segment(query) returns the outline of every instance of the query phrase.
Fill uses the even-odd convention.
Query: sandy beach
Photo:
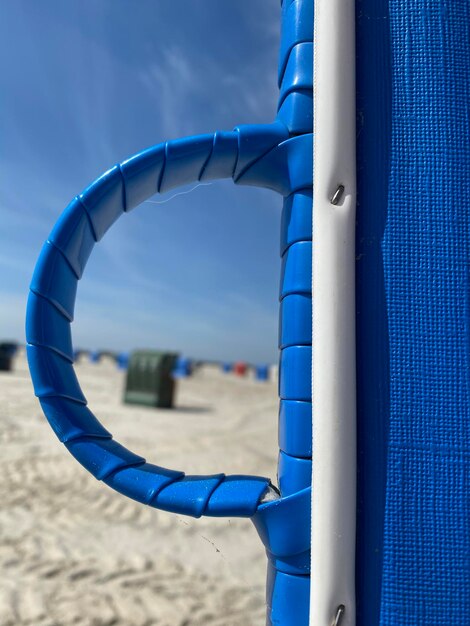
[[[122,496],[90,476],[57,440],[34,397],[24,354],[18,356],[13,373],[0,372],[1,417],[0,422],[1,457],[0,562],[2,581],[0,588],[0,626],[152,626],[216,625],[221,626],[260,626],[265,623],[265,552],[250,520],[202,518],[198,520],[151,509]],[[121,401],[125,373],[118,371],[110,360],[94,365],[83,360],[75,368],[91,409],[120,442],[155,463],[190,473],[252,473],[275,478],[277,454],[277,382],[261,383],[220,373],[218,368],[206,366],[189,378],[179,381],[174,411],[125,406]]]

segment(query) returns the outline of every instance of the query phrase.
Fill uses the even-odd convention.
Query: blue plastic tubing
[[[71,201],[57,222],[41,250],[31,283],[26,322],[27,352],[35,393],[54,432],[78,461],[97,478],[118,491],[145,504],[179,514],[252,517],[268,553],[267,623],[297,626],[308,625],[310,540],[311,406],[311,251],[312,217],[312,114],[313,0],[284,0],[282,7],[282,31],[279,70],[280,96],[277,119],[272,124],[239,126],[233,130],[170,141],[152,147],[111,168]],[[281,498],[262,502],[271,484],[268,478],[239,475],[191,476],[155,465],[121,446],[93,415],[81,390],[73,368],[71,333],[77,285],[94,246],[121,215],[130,211],[150,196],[196,181],[231,177],[235,183],[273,189],[284,197],[281,237],[282,270],[280,292],[280,358],[279,483]]]

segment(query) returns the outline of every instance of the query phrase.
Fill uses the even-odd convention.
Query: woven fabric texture
[[[437,626],[470,624],[470,341],[469,271],[470,253],[470,0],[389,0],[391,55],[391,136],[387,218],[383,246],[390,357],[390,412],[383,549],[382,597],[380,622],[382,626]]]

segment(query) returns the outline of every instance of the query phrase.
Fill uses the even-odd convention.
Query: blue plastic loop
[[[90,219],[82,204],[78,198],[75,198],[65,210],[59,218],[49,237],[49,239],[62,253],[74,271],[78,279],[82,276],[85,267],[89,257],[95,244],[95,240],[91,226]]]
[[[283,123],[278,121],[271,124],[261,126],[259,125],[241,125],[234,130],[238,133],[238,158],[233,177],[237,183],[241,176],[257,162],[262,161],[264,156],[283,142],[289,138],[289,132]]]
[[[125,184],[126,212],[131,210],[159,191],[159,185],[161,174],[165,161],[165,144],[159,144],[140,153],[124,161],[121,165],[122,174]]]
[[[311,187],[308,189],[301,190],[287,197],[284,202],[281,220],[281,255],[284,254],[285,250],[292,244],[298,241],[307,241],[312,239],[312,206],[313,202],[312,191]]]
[[[289,139],[283,142],[264,155],[262,159],[255,162],[235,181],[241,184],[266,187],[286,196],[296,191],[313,186],[313,134],[307,134]]]
[[[188,514],[194,517],[199,517],[203,515],[211,495],[225,478],[224,473],[212,476],[186,476],[181,480],[171,484],[157,495],[153,503],[157,508],[176,513]]]
[[[295,186],[311,178],[307,165],[303,164],[303,173],[292,174],[302,160],[298,151],[311,146],[311,137],[303,144],[299,138],[285,140],[289,132],[280,121],[264,126],[241,127],[230,133],[218,133],[169,142],[143,152],[114,167],[98,179],[70,204],[54,228],[41,253],[33,278],[27,314],[28,355],[35,391],[55,432],[81,464],[97,477],[126,495],[154,506],[190,515],[253,515],[270,483],[267,478],[243,476],[186,477],[181,473],[150,465],[115,442],[86,406],[86,399],[81,391],[71,363],[74,356],[70,338],[70,325],[73,315],[77,284],[93,246],[120,215],[159,190],[215,175],[236,177],[243,171],[237,182],[253,184],[248,174],[255,168],[270,180],[282,180],[289,190],[292,179]],[[98,360],[99,354],[91,353],[92,360]]]
[[[208,503],[205,511],[205,515],[217,517],[223,516],[225,517],[237,515],[242,515],[247,517],[251,517],[256,513],[257,504],[266,491],[266,479],[249,476],[228,476],[223,482],[221,482],[212,495]]]
[[[41,254],[32,282],[27,317],[28,356],[35,390],[52,428],[79,462],[96,477],[121,493],[151,506],[194,516],[252,516],[266,547],[270,563],[268,586],[268,623],[301,626],[308,623],[309,554],[310,540],[310,488],[298,491],[309,484],[310,462],[305,456],[312,453],[306,438],[312,435],[306,417],[311,411],[311,327],[311,291],[312,127],[312,66],[313,0],[284,0],[279,75],[281,89],[277,120],[271,124],[238,127],[233,131],[180,139],[155,146],[115,166],[98,179],[70,204],[54,228]],[[284,208],[281,241],[283,264],[280,340],[281,347],[280,390],[281,395],[279,480],[284,494],[293,494],[260,505],[270,485],[268,478],[245,476],[189,476],[148,463],[113,440],[87,407],[71,364],[74,355],[70,337],[77,283],[81,277],[93,246],[119,217],[153,195],[193,181],[232,177],[235,183],[270,188],[287,198]],[[258,369],[258,377],[265,379],[268,371],[264,367]],[[92,353],[91,358],[98,361],[100,354]]]
[[[279,456],[278,473],[278,479],[280,491],[282,496],[288,496],[300,491],[310,486],[312,474],[312,460],[308,459],[291,456],[280,450]]]
[[[160,185],[159,192],[164,193],[176,187],[184,185],[194,181],[198,181],[207,162],[211,154],[214,140],[213,134],[208,135],[202,135],[195,138],[191,137],[167,142],[166,147],[166,162]]]
[[[312,291],[312,272],[311,268],[312,248],[312,244],[309,240],[305,242],[301,241],[294,244],[289,247],[283,257],[282,262],[281,277],[280,300],[290,294],[303,294],[310,295]]]
[[[184,477],[184,473],[167,469],[147,463],[134,466],[127,466],[112,473],[105,478],[104,482],[115,490],[144,504],[152,504],[152,501],[159,492],[171,483]]]
[[[283,557],[279,557],[268,552],[267,550],[268,563],[268,567],[273,567],[279,571],[290,575],[303,576],[309,576],[310,572],[311,550],[306,550],[305,552],[296,555]]]
[[[279,348],[282,349],[290,346],[299,345],[311,345],[312,341],[312,300],[311,295],[294,293],[283,298],[281,302],[279,324]]]
[[[312,350],[311,346],[292,346],[281,351],[279,389],[281,399],[290,400],[301,400],[311,402],[311,372]]]
[[[279,416],[279,444],[280,450],[291,456],[306,458],[311,458],[312,452],[312,406],[311,402],[292,400],[281,400]]]
[[[207,180],[228,178],[233,176],[238,156],[238,133],[234,132],[229,132],[217,131],[214,136],[212,153],[210,159],[207,163],[200,177],[200,180]]]
[[[121,215],[125,210],[125,203],[124,184],[120,166],[116,165],[105,173],[91,184],[79,197],[89,216],[91,221],[95,238],[99,241],[110,227]]]
[[[127,466],[146,463],[144,458],[131,452],[117,442],[112,439],[106,439],[86,437],[84,438],[74,439],[65,443],[66,447],[76,459],[82,465],[99,480],[105,479],[113,472]]]
[[[37,294],[49,300],[68,320],[73,321],[74,309],[77,285],[77,278],[73,270],[60,251],[47,240],[42,249],[37,263],[34,272],[31,284],[31,290]]]
[[[310,549],[311,525],[311,487],[291,495],[274,501],[264,503],[259,506],[253,520],[258,533],[268,552],[278,557],[289,557],[304,553]]]
[[[40,397],[40,403],[49,423],[57,436],[62,443],[81,437],[88,437],[112,438],[111,434],[104,428],[85,404],[61,397]]]
[[[72,363],[52,350],[39,346],[31,345],[27,345],[27,355],[33,383],[35,395],[39,398],[52,397],[62,397],[86,404],[86,400],[81,390],[72,365]]]
[[[311,133],[313,130],[313,95],[311,90],[302,90],[289,93],[283,101],[278,110],[277,118],[283,122],[292,134]]]
[[[268,617],[267,626],[309,626],[309,621],[308,611],[310,596],[310,577],[290,575],[271,567],[268,569],[267,590],[267,595]]]
[[[279,107],[281,106],[287,95],[295,91],[303,90],[312,95],[313,85],[313,42],[304,42],[294,47],[289,57],[281,86],[279,100]]]
[[[294,1],[283,4],[282,29],[280,47],[278,77],[278,83],[281,87],[289,56],[292,50],[295,46],[304,42],[313,42],[313,36],[314,13],[312,0],[294,0]]]
[[[28,307],[32,314],[28,317],[26,325],[26,339],[29,344],[45,347],[55,351],[60,355],[71,362],[73,362],[73,350],[72,346],[70,322],[51,302],[31,291],[30,292],[28,302]]]

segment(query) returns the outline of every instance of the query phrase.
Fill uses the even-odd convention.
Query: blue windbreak
[[[470,5],[469,0],[361,0],[357,2],[358,84],[358,230],[357,235],[359,482],[357,569],[358,623],[362,626],[437,626],[470,623],[470,469],[469,360],[470,156]]]

